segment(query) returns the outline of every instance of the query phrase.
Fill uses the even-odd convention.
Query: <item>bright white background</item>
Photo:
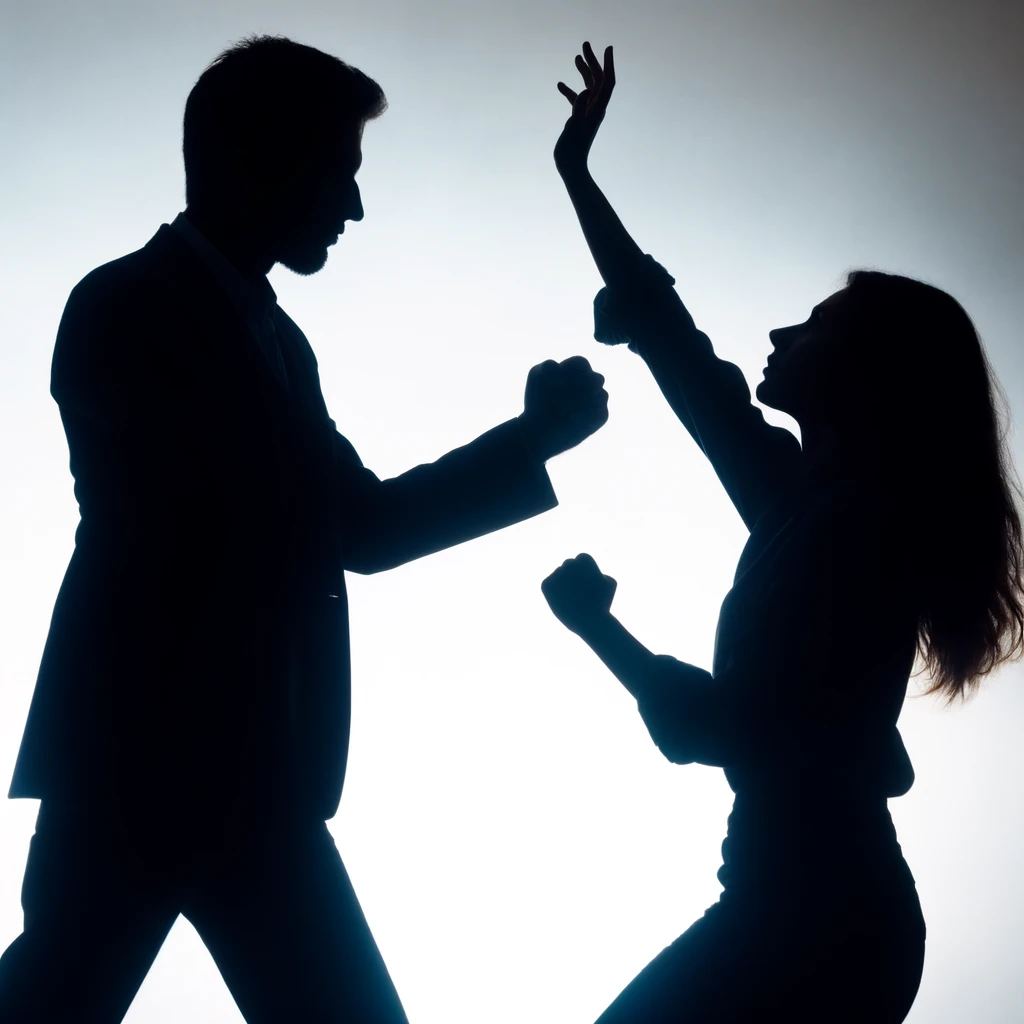
[[[718,770],[669,766],[650,743],[629,699],[545,609],[537,584],[564,557],[589,549],[620,582],[617,612],[654,649],[709,665],[716,615],[745,535],[736,515],[636,359],[591,342],[590,298],[599,283],[551,164],[550,150],[567,109],[555,90],[582,38],[617,44],[620,85],[593,159],[596,173],[641,243],[672,269],[697,320],[756,384],[773,326],[798,321],[856,265],[914,274],[951,290],[975,318],[1014,409],[1024,401],[1022,262],[1021,21],[1018,4],[994,2],[518,2],[163,2],[39,3],[4,6],[2,78],[4,239],[0,455],[5,489],[0,508],[0,777],[12,769],[53,601],[71,548],[76,516],[62,430],[47,390],[51,343],[67,292],[89,268],[140,246],[183,206],[179,122],[188,88],[221,47],[252,31],[280,32],[338,54],[379,79],[392,109],[366,131],[362,182],[366,212],[313,279],[275,272],[272,283],[317,350],[328,407],[369,464],[385,476],[436,456],[518,411],[525,372],[535,361],[585,352],[608,378],[612,419],[599,436],[550,465],[562,507],[526,525],[378,577],[351,579],[355,722],[346,795],[332,828],[414,1024],[588,1023],[642,965],[716,899],[718,852],[731,796]],[[1000,673],[967,708],[947,710],[924,698],[909,701],[901,722],[919,782],[892,810],[929,919],[928,960],[912,1024],[1001,1024],[1024,1019],[1019,971],[1024,683],[1016,666]],[[194,930],[177,924],[127,1018],[133,1024],[240,1019]],[[36,804],[0,803],[0,949],[20,931],[19,886]],[[941,486],[921,480],[921,505],[941,497]]]

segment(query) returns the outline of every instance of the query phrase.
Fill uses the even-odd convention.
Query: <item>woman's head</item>
[[[988,367],[973,325],[960,305],[947,292],[905,277],[863,270],[850,273],[846,286],[816,305],[804,323],[770,331],[774,349],[756,394],[765,404],[791,414],[806,431],[826,428],[850,449],[862,449],[873,440],[883,448],[870,454],[879,459],[917,433],[935,434],[933,420],[957,419],[955,407],[973,398],[982,406],[991,407]]]
[[[794,415],[804,431],[828,433],[847,472],[880,485],[896,520],[907,525],[906,543],[915,554],[920,588],[920,650],[934,690],[953,697],[968,692],[987,671],[1021,651],[1024,626],[1024,554],[1015,480],[1004,437],[1001,396],[971,320],[951,295],[910,278],[864,270],[850,273],[845,287],[818,305],[805,323],[770,332],[774,349],[757,395],[765,404]]]

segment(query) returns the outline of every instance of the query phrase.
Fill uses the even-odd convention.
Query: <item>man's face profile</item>
[[[276,261],[298,274],[307,275],[320,271],[327,261],[328,249],[344,233],[346,221],[360,221],[364,214],[356,175],[362,163],[361,141],[362,129],[361,125],[356,128],[347,128],[331,143],[311,153],[285,181],[282,194],[281,231]]]

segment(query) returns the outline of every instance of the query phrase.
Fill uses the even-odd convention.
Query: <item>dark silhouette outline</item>
[[[378,572],[536,515],[557,504],[543,462],[599,429],[608,415],[603,380],[581,356],[530,370],[523,413],[439,460],[382,483],[327,416],[313,351],[297,326],[279,309],[265,275],[277,261],[302,274],[319,270],[346,223],[364,217],[357,180],[364,123],[384,110],[384,95],[375,82],[333,57],[282,38],[258,37],[227,50],[204,72],[189,96],[183,128],[188,209],[139,250],[89,273],[68,298],[54,353],[52,387],[66,431],[81,518],[73,557],[60,590],[10,794],[43,800],[23,882],[24,930],[0,960],[0,1018],[13,1024],[109,1024],[122,1018],[176,916],[186,914],[206,944],[248,1022],[341,1021],[401,1024],[404,1013],[325,824],[338,807],[345,769],[350,708],[345,571]]]
[[[973,326],[957,302],[931,285],[877,272],[855,272],[843,289],[817,305],[806,323],[770,332],[774,348],[756,395],[797,419],[803,440],[764,422],[737,367],[718,358],[673,290],[674,279],[636,246],[589,173],[588,156],[616,81],[613,50],[601,62],[587,42],[575,62],[585,85],[579,93],[558,83],[573,109],[555,148],[555,158],[605,286],[595,299],[595,338],[628,345],[644,359],[673,410],[708,458],[750,532],[718,622],[713,673],[645,649],[610,613],[616,585],[587,553],[568,560],[543,582],[543,591],[556,616],[587,643],[632,694],[654,741],[670,761],[721,766],[735,795],[719,878],[725,888],[719,902],[640,973],[600,1018],[599,1024],[688,1024],[768,1020],[893,1024],[906,1018],[923,969],[925,929],[914,880],[901,854],[886,802],[910,789],[914,774],[896,724],[918,652],[940,693],[963,696],[989,670],[1022,650],[1021,529],[1015,488],[993,398],[995,385]],[[922,508],[921,481],[935,500]]]

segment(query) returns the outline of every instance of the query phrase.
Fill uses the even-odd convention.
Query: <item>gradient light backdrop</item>
[[[366,210],[314,278],[272,273],[280,300],[317,349],[328,408],[370,466],[385,476],[434,457],[518,411],[528,367],[582,351],[607,376],[612,418],[600,435],[549,465],[562,507],[522,526],[375,578],[351,578],[355,718],[347,790],[332,829],[413,1024],[587,1024],[638,970],[717,898],[716,867],[731,796],[719,770],[669,765],[649,741],[631,700],[545,608],[537,584],[561,559],[587,549],[620,583],[616,611],[653,649],[709,665],[717,613],[745,534],[715,479],[633,355],[593,344],[589,301],[599,284],[549,155],[568,108],[555,90],[582,39],[616,44],[619,86],[593,156],[595,173],[642,245],[669,267],[697,320],[755,384],[768,351],[767,329],[797,320],[862,264],[918,276],[952,291],[975,319],[1014,410],[1024,409],[1022,46],[1021,6],[1004,2],[450,2],[68,2],[6,2],[3,17],[3,302],[0,545],[0,785],[9,781],[55,594],[70,553],[77,516],[60,419],[46,389],[54,332],[69,288],[92,267],[140,246],[184,205],[179,126],[186,94],[205,64],[230,42],[253,32],[281,33],[339,55],[379,79],[392,107],[366,131],[361,182]],[[901,723],[919,782],[891,809],[929,921],[927,965],[911,1024],[996,1024],[1024,1020],[1019,935],[1024,909],[1019,849],[1024,838],[1024,672],[1016,665],[999,673],[967,707],[948,710],[925,698],[908,701]],[[134,1024],[241,1020],[194,930],[179,920],[127,1017]],[[0,949],[20,931],[19,886],[37,804],[0,802]],[[922,480],[922,505],[942,490]]]

